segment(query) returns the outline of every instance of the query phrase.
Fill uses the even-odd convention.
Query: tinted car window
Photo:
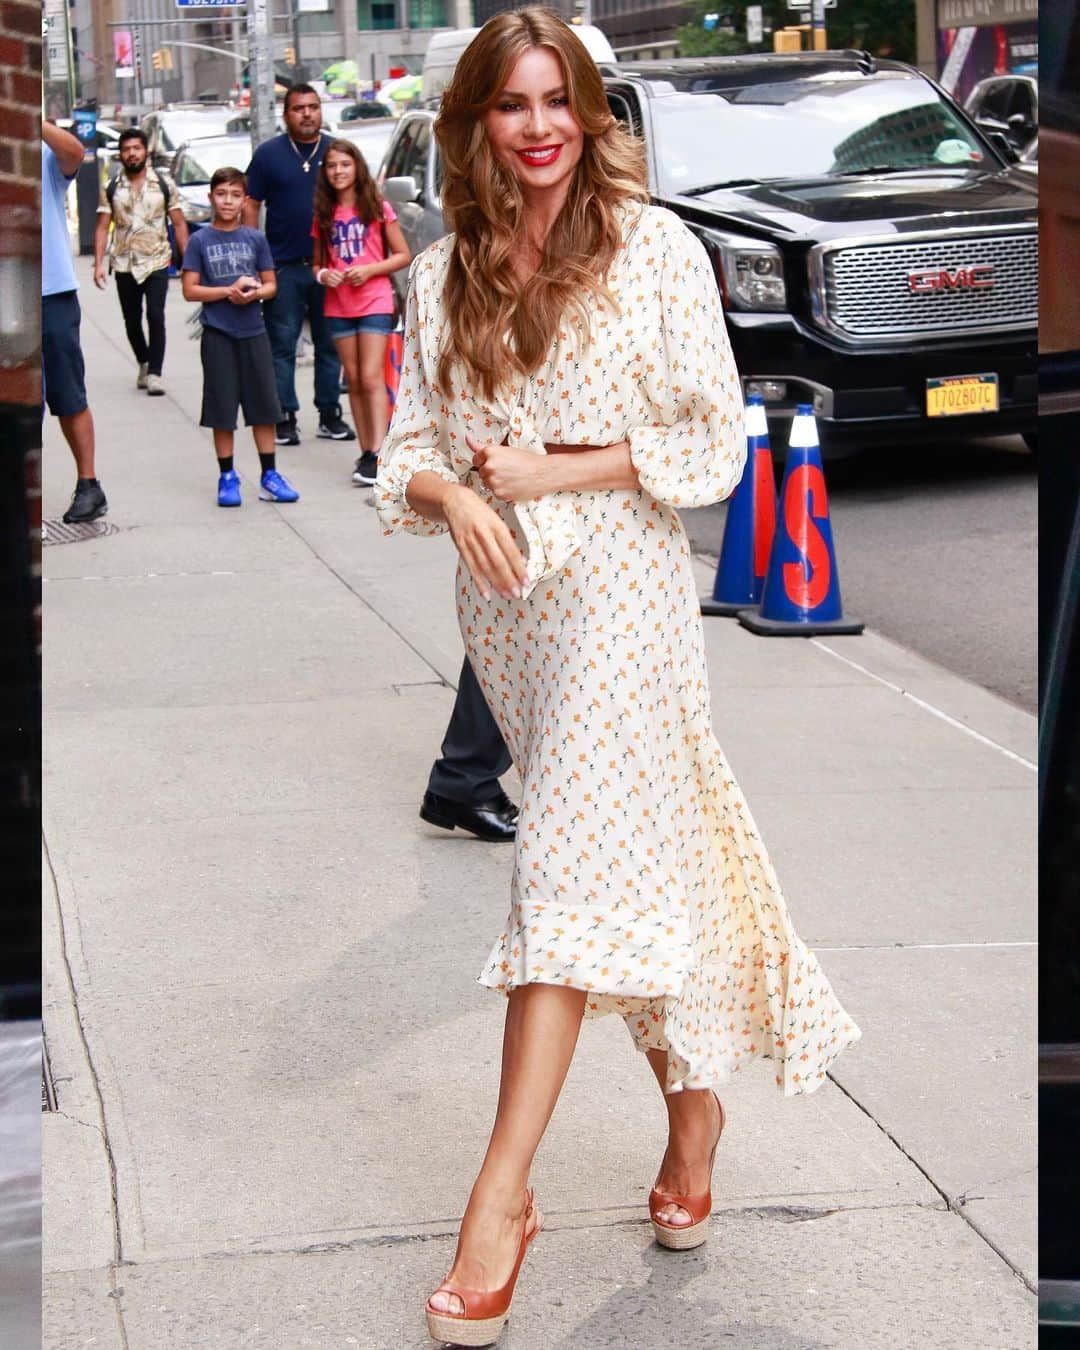
[[[900,73],[884,72],[875,77],[833,73],[780,83],[773,82],[723,88],[703,76],[692,92],[676,91],[653,99],[659,177],[663,190],[676,193],[710,184],[857,173],[873,169],[914,170],[974,167],[984,163],[990,154],[981,140],[924,79]]]
[[[430,123],[426,120],[419,123],[403,173],[412,177],[421,195],[426,193],[428,152],[431,144],[431,136]]]
[[[410,176],[408,165],[417,131],[421,123],[419,118],[406,123],[402,128],[400,134],[386,163],[385,176],[390,177]]]

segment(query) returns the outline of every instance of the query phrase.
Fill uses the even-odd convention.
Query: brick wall
[[[32,288],[19,284],[21,270],[17,262],[36,272],[40,265],[40,164],[41,34],[41,4],[24,0],[0,0],[0,285],[7,294],[0,294],[0,305],[18,303],[11,291],[18,290],[24,303]],[[36,403],[40,401],[39,359],[5,352],[3,333],[0,327],[0,404]]]

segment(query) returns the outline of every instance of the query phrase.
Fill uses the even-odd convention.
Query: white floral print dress
[[[410,479],[422,469],[471,485],[507,521],[529,563],[524,599],[483,598],[463,563],[456,574],[457,610],[465,647],[523,781],[509,919],[479,980],[504,993],[531,981],[587,990],[587,1014],[621,1013],[639,1049],[667,1051],[669,1091],[717,1086],[756,1056],[775,1060],[776,1082],[788,1096],[818,1088],[834,1058],[860,1035],[795,931],[761,839],[712,731],[701,621],[687,538],[675,509],[723,500],[739,481],[745,455],[743,407],[715,280],[703,247],[672,213],[651,206],[624,211],[624,241],[608,280],[622,312],[597,302],[591,309],[592,339],[584,345],[574,325],[563,326],[541,371],[495,401],[437,387],[436,372],[444,321],[441,298],[453,237],[441,239],[418,256],[411,271],[401,386],[381,458],[375,500],[385,529],[431,534],[446,529],[413,513],[404,496]],[[494,500],[473,469],[465,434],[544,451],[544,442],[601,445],[628,439],[641,490],[569,492],[514,506]]]

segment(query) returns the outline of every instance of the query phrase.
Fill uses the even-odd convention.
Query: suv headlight
[[[716,269],[726,307],[752,311],[784,311],[787,305],[782,256],[777,246],[713,230],[703,230],[702,237]]]
[[[211,219],[212,212],[209,207],[190,200],[184,200],[181,207],[185,220],[190,223],[203,223]]]

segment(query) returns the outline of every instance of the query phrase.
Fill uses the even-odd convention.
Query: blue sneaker
[[[275,470],[268,470],[261,476],[259,496],[261,500],[283,503],[295,502],[299,500],[299,493]]]
[[[239,477],[235,470],[220,474],[218,488],[218,507],[240,507],[242,503]]]

